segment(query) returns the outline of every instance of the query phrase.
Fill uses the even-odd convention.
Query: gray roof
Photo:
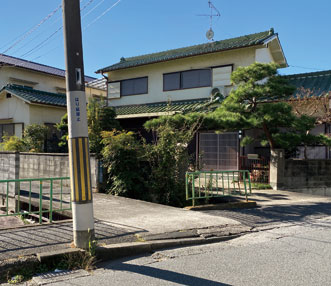
[[[64,77],[65,77],[65,70],[60,69],[53,67],[37,63],[14,57],[2,54],[0,54],[0,66],[6,66],[4,65],[15,66],[31,70],[57,76]],[[85,81],[88,82],[95,80],[95,78],[93,77],[85,76]]]

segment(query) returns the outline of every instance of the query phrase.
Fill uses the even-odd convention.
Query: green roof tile
[[[319,96],[329,92],[331,92],[331,69],[326,71],[315,72],[298,74],[289,75],[285,76],[289,81],[289,83],[297,87],[297,89],[294,94],[295,97],[302,96],[302,89],[311,90],[311,96]]]
[[[1,92],[5,90],[6,91],[24,100],[29,102],[30,103],[34,103],[50,105],[57,106],[66,107],[66,96],[65,94],[61,94],[46,92],[29,88],[24,87],[19,85],[9,84],[8,85],[3,87],[0,91]]]
[[[181,101],[165,102],[153,103],[149,104],[133,105],[120,106],[114,107],[116,112],[117,116],[121,116],[139,114],[149,114],[163,112],[184,112],[188,110],[192,110],[197,108],[203,104],[207,103],[211,98],[203,98],[205,99],[185,100]]]
[[[187,57],[200,55],[210,53],[218,52],[227,50],[252,46],[262,44],[265,40],[274,35],[273,29],[269,29],[271,30],[258,33],[243,36],[224,40],[207,43],[176,49],[155,53],[132,57],[126,58],[121,58],[121,61],[115,64],[101,69],[96,72],[98,73],[105,72],[139,66],[149,64],[166,61]]]

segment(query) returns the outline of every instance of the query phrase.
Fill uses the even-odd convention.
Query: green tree
[[[1,144],[1,149],[5,150],[3,151],[8,151],[21,152],[28,151],[27,147],[23,139],[20,138],[16,136],[8,136],[6,135],[2,137],[3,141]]]
[[[23,134],[23,139],[27,147],[30,152],[43,152],[44,150],[44,146],[48,130],[48,127],[44,125],[35,124],[31,124],[26,127]]]
[[[87,106],[87,111],[88,131],[90,151],[100,157],[103,146],[102,141],[102,131],[110,131],[114,129],[120,130],[121,128],[119,122],[115,118],[116,114],[113,108],[105,106],[104,102],[96,99],[90,99]],[[66,113],[61,119],[60,123],[56,125],[57,129],[61,132],[61,136],[59,144],[60,147],[63,148],[63,152],[68,152],[68,116]]]
[[[318,125],[327,123],[328,125],[331,121],[331,109],[330,104],[331,96],[331,92],[325,92],[321,93],[317,90],[311,89],[300,88],[296,94],[296,95],[291,98],[289,102],[293,108],[294,113],[297,117],[302,119],[296,123],[296,129],[300,130],[302,134],[302,143],[304,146],[304,158],[308,160],[308,154],[307,150],[308,146],[317,145],[325,145],[330,146],[330,138],[324,135],[315,136],[310,133],[313,128]]]
[[[60,123],[57,123],[56,126],[57,129],[60,133],[60,140],[58,144],[62,152],[68,152],[68,117],[67,112],[66,114],[62,116]]]
[[[114,129],[118,130],[121,129],[118,120],[115,120],[116,114],[113,108],[105,106],[104,102],[96,99],[90,99],[88,103],[87,110],[88,131],[89,137],[90,151],[100,157],[103,146],[102,141],[102,131],[110,131]]]
[[[144,152],[142,144],[135,138],[135,134],[132,132],[112,130],[114,131],[105,131],[101,133],[103,138],[102,143],[104,147],[102,151],[103,162],[107,170],[108,193],[138,199],[150,200],[150,194],[148,191],[147,179],[149,172],[146,168],[147,166],[144,162]]]
[[[148,131],[152,131],[156,135],[153,144],[144,144],[145,156],[150,166],[150,172],[148,185],[153,197],[156,202],[168,205],[183,207],[185,203],[185,173],[189,166],[189,161],[188,146],[195,134],[202,124],[203,118],[202,114],[195,113],[187,116],[179,115],[172,117],[164,117],[146,122],[145,127]]]
[[[257,128],[264,130],[265,138],[261,139],[262,144],[268,143],[271,149],[281,147],[284,138],[280,128],[289,126],[295,119],[291,106],[286,103],[281,101],[291,96],[295,89],[287,83],[286,79],[277,74],[277,64],[267,64],[255,63],[247,67],[240,67],[232,73],[231,79],[236,88],[232,90],[230,94],[214,112],[208,115],[208,121],[218,129],[227,131],[232,130],[240,130]],[[243,143],[251,142],[251,138],[244,138]]]

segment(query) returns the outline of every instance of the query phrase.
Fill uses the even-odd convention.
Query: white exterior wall
[[[10,67],[6,66],[4,67],[0,67],[0,89],[9,83],[14,84],[25,85],[29,85],[28,83],[24,84],[24,83],[12,79],[14,78],[37,83],[36,85],[32,85],[34,89],[54,93],[59,93],[59,88],[65,90],[66,87],[65,78],[60,77],[38,72],[24,69],[15,67]],[[106,96],[106,91],[92,88],[86,86],[86,94],[87,98],[94,96]]]
[[[28,104],[13,95],[11,98],[6,98],[6,93],[3,93],[0,97],[0,124],[7,123],[23,123],[25,128],[29,124],[59,123],[62,117],[66,112],[66,108],[62,108],[48,105],[42,105],[38,106],[33,104]],[[30,86],[37,90],[45,91],[46,92],[59,93],[59,88],[65,90],[65,78],[60,77],[15,67],[3,66],[5,67],[0,67],[0,89],[7,84],[17,84]],[[87,98],[94,96],[102,96],[106,97],[106,91],[87,87],[86,90],[86,94]],[[22,137],[22,125],[15,125],[15,135]],[[29,84],[29,82],[35,83],[37,84]],[[14,79],[20,79],[23,81],[16,80]]]
[[[36,85],[32,85],[34,89],[48,92],[57,93],[56,87],[65,89],[65,79],[60,77],[54,76],[49,75],[33,71],[23,69],[15,67],[9,67],[5,66],[0,69],[0,88],[8,84],[8,83],[19,84],[24,85],[18,81],[13,80],[10,78],[14,78],[23,80],[37,83]],[[25,85],[29,85],[28,83]]]
[[[59,123],[61,119],[62,116],[67,112],[66,108],[62,108],[49,106],[44,106],[30,105],[30,123],[28,124],[34,124],[55,123]]]
[[[108,77],[111,82],[128,79],[148,76],[148,94],[125,96],[119,98],[109,99],[109,106],[116,106],[138,104],[143,104],[157,102],[163,102],[169,100],[175,101],[180,100],[196,99],[209,97],[211,90],[216,86],[186,89],[163,92],[163,74],[167,73],[220,66],[233,64],[235,69],[240,66],[247,66],[255,62],[256,58],[256,48],[252,47],[253,48],[247,48],[215,53],[192,57],[158,63],[132,68],[109,72]]]
[[[21,123],[28,124],[30,120],[29,107],[30,106],[23,101],[13,96],[10,98],[6,98],[5,96],[1,96],[0,99],[0,124],[3,123]],[[13,120],[9,122],[10,121],[5,121],[12,118]]]
[[[269,63],[273,61],[274,61],[270,51],[269,48],[259,48],[261,49],[256,49],[256,54],[255,61],[261,63]]]

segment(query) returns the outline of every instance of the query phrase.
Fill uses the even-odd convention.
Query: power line
[[[60,5],[50,13],[44,18],[38,24],[28,31],[21,37],[8,48],[4,51],[3,50],[4,55],[6,53],[14,47],[21,42],[27,37],[31,34],[43,24],[57,12],[62,6],[63,5]]]
[[[289,67],[299,68],[303,69],[312,70],[324,70],[321,68],[317,68],[305,67],[301,66],[289,65]]]
[[[31,42],[35,42],[35,39],[39,38],[44,32],[48,32],[49,31],[49,27],[45,29],[32,38],[22,46],[12,52],[12,54],[14,54],[23,49],[24,48],[26,48]],[[56,20],[50,24],[50,27],[59,22],[60,21],[62,21],[62,15],[59,15],[61,16],[56,19],[58,20]],[[80,0],[81,4],[84,0]]]
[[[112,6],[107,9],[100,15],[91,22],[86,26],[85,25],[84,30],[85,30],[90,26],[93,24],[107,13],[121,2],[123,0],[119,0],[112,5]],[[55,50],[60,46],[58,44],[57,46],[43,54],[36,57],[31,60],[36,60],[50,53]],[[100,1],[97,5],[84,15],[83,14],[83,18],[87,16],[89,14],[104,2],[105,0]],[[52,34],[49,38],[44,41],[43,42],[42,44],[50,39],[50,38],[54,36]],[[34,51],[30,50],[29,52],[23,55],[24,57],[26,54],[30,54]],[[39,44],[39,49],[43,47],[45,45],[40,46]]]
[[[31,49],[20,56],[21,57],[23,58],[35,52],[41,48],[52,38],[60,31],[63,29],[63,24],[62,26],[58,28],[58,29],[45,39]],[[83,6],[80,11],[82,11],[88,7],[94,0],[89,0],[89,2]]]
[[[118,0],[117,2],[112,5],[112,6],[107,9],[100,15],[91,22],[88,25],[84,27],[84,30],[86,30],[86,29],[97,21],[112,9],[119,4],[122,0]]]
[[[36,57],[31,60],[34,61],[46,55],[59,48],[60,46],[61,45],[56,45],[56,47],[55,47],[43,54]],[[104,2],[106,0],[103,0],[100,2],[85,14],[81,17],[84,18],[92,12]]]
[[[32,53],[42,47],[44,43],[45,43],[58,33],[60,31],[63,29],[63,26],[60,27],[54,32],[44,40],[35,46],[27,52],[26,52],[19,57],[23,58],[28,55]]]
[[[39,33],[30,39],[23,45],[19,47],[11,53],[14,54],[16,54],[17,53],[28,46],[31,43],[35,43],[36,41],[36,39],[41,38],[39,37],[45,33],[45,32],[49,32],[50,27],[51,27],[55,24],[62,20],[62,19],[61,15],[59,18],[50,24],[47,28],[43,30]]]
[[[84,18],[92,12],[104,2],[106,0],[103,0],[100,2],[94,7],[84,15],[81,17]]]

